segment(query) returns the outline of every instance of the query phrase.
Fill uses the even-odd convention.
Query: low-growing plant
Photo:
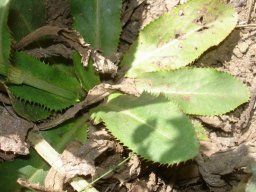
[[[211,68],[192,68],[192,63],[211,47],[216,46],[226,38],[236,26],[237,18],[235,10],[229,5],[222,3],[218,0],[193,0],[174,8],[146,26],[140,31],[137,39],[123,56],[119,62],[114,62],[110,58],[117,53],[121,30],[120,14],[122,4],[122,0],[71,0],[70,4],[73,21],[73,29],[47,25],[43,26],[42,18],[45,13],[43,6],[38,5],[44,1],[32,1],[4,0],[0,3],[0,66],[1,83],[5,86],[13,107],[17,114],[33,122],[40,123],[54,114],[62,112],[73,117],[76,112],[85,107],[89,110],[90,119],[96,124],[103,123],[112,135],[124,145],[144,159],[159,163],[172,165],[192,159],[198,154],[200,137],[196,130],[199,126],[192,122],[189,115],[212,116],[227,113],[249,100],[249,92],[246,86],[236,78],[227,73]],[[57,38],[66,45],[73,49],[72,58],[73,64],[58,63],[40,60],[26,53],[25,47],[35,47],[43,45],[42,41],[50,42],[48,36]],[[9,163],[5,163],[0,169],[7,168]],[[72,111],[81,102],[80,108]],[[103,98],[108,98],[103,102],[99,103]]]

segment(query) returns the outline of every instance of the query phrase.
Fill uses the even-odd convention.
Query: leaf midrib
[[[161,134],[163,133],[158,130],[160,129],[157,129],[146,122],[141,118],[136,116],[138,116],[138,114],[133,114],[128,110],[120,110],[119,106],[112,104],[107,106],[109,109],[115,111],[113,110],[119,111],[119,112],[124,114],[128,116],[136,121],[137,121],[141,124],[143,124],[157,132],[162,136],[168,139],[169,140],[173,140],[173,139],[164,134]]]
[[[206,96],[213,96],[224,97],[225,95],[217,93],[209,92],[197,92],[181,91],[175,91],[167,90],[169,91],[164,90],[151,88],[152,89],[148,89],[144,90],[150,93],[162,93],[170,95],[196,95],[201,96],[199,95]],[[229,97],[231,96],[228,93],[226,96]]]
[[[173,46],[175,43],[180,41],[180,39],[186,39],[191,35],[203,28],[208,27],[210,28],[212,26],[217,22],[215,21],[206,25],[198,27],[188,33],[185,34],[176,39],[172,39],[167,43],[162,46],[153,48],[153,51],[145,51],[145,49],[141,55],[140,53],[137,57],[140,59],[135,59],[135,62],[134,60],[133,65],[137,65],[137,63],[140,64],[144,64],[143,61],[149,60],[151,58],[156,57],[154,56],[158,55],[165,50],[169,49],[167,48]]]

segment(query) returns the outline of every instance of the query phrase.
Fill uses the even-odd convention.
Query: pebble
[[[244,53],[242,54],[246,53],[249,47],[249,44],[246,42],[243,42],[239,43],[238,47],[241,53]]]
[[[243,55],[238,47],[235,47],[233,51],[233,54],[238,58],[242,58],[243,56]]]

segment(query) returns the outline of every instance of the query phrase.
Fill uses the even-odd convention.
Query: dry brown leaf
[[[17,116],[11,107],[1,107],[0,110],[0,150],[10,153],[22,155],[27,155],[29,152],[29,145],[26,141],[26,136],[29,129],[33,127],[33,123],[27,121]]]
[[[96,50],[92,50],[91,53],[92,58],[94,62],[93,66],[94,66],[97,71],[102,74],[108,74],[112,76],[110,77],[115,77],[116,73],[117,75],[117,70],[118,68],[111,60],[106,58],[102,55]]]
[[[82,62],[85,67],[86,65],[87,67],[90,54],[90,50],[89,46],[78,32],[64,28],[56,26],[53,26],[48,25],[41,27],[32,32],[23,38],[19,42],[14,45],[15,50],[20,50],[22,49],[33,42],[38,40],[43,37],[48,36],[52,36],[58,38],[67,43],[76,50],[78,51],[82,58],[81,62]]]
[[[40,59],[42,58],[57,57],[61,56],[67,59],[71,59],[72,57],[73,51],[69,48],[64,45],[59,43],[59,44],[50,45],[49,47],[43,48],[36,48],[28,50],[25,50],[24,52],[36,58]]]
[[[71,179],[78,175],[80,175],[89,176],[87,175],[93,176],[95,173],[95,169],[93,159],[90,158],[92,157],[88,155],[85,157],[81,156],[81,146],[82,146],[79,142],[73,141],[64,151],[61,156],[61,158],[63,165],[63,170],[65,173],[65,175],[60,174],[58,171],[53,168],[51,168],[45,179],[45,186],[53,189],[62,191],[63,189],[63,185]]]
[[[105,74],[109,74],[113,77],[116,75],[118,67],[111,60],[104,57],[98,50],[94,49],[89,45],[91,44],[86,43],[83,37],[76,31],[61,27],[55,26],[46,25],[46,26],[41,27],[27,35],[19,42],[14,46],[17,50],[21,50],[22,49],[33,42],[45,36],[52,36],[58,38],[67,43],[73,48],[77,51],[78,51],[81,56],[81,63],[82,61],[84,67],[87,67],[90,55],[91,55],[94,62],[94,66],[96,70],[100,73]]]

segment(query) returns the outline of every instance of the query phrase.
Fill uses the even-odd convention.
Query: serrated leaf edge
[[[245,103],[249,101],[250,99],[250,92],[248,88],[239,78],[232,75],[224,71],[219,70],[214,68],[206,67],[196,67],[196,69],[209,69],[226,74],[227,75],[228,75],[235,80],[239,80],[242,84],[245,89],[247,90],[248,100],[243,103],[242,103],[233,109],[225,111],[226,112],[220,113],[214,113],[211,115],[205,114],[193,113],[189,113],[183,110],[181,106],[175,101],[163,93],[159,92],[160,93],[151,92],[148,90],[143,89],[142,92],[148,93],[153,96],[156,97],[160,96],[164,96],[166,98],[170,101],[174,103],[184,114],[191,115],[206,116],[210,117],[218,115],[221,115],[235,111],[236,108]],[[194,67],[182,67],[184,68],[179,68],[174,70],[170,70],[170,72],[173,72],[181,70],[188,69],[186,70],[194,69]],[[150,73],[155,73],[162,72],[160,71],[156,71],[152,72],[147,72]],[[135,78],[135,83],[136,85],[136,80],[139,80],[139,76],[138,78]],[[168,71],[161,71],[163,72],[167,72]]]
[[[138,156],[142,158],[142,159],[152,163],[159,163],[161,165],[165,165],[172,166],[176,164],[178,165],[179,164],[190,160],[196,157],[198,155],[196,155],[190,159],[189,159],[182,161],[174,161],[171,163],[163,163],[154,161],[147,158],[142,155],[141,155],[137,153],[130,147],[129,147],[119,140],[108,127],[107,123],[100,117],[94,116],[89,111],[90,119],[92,121],[96,124],[103,123],[108,133],[110,133],[115,139],[117,141],[128,149],[130,150]],[[194,131],[194,135],[196,142],[197,140],[198,146],[198,151],[199,149],[199,141],[197,137],[195,132]],[[184,114],[188,119],[193,127],[195,127],[194,126],[190,118],[185,114]],[[171,102],[179,109],[180,109],[177,104],[169,100]],[[180,112],[183,113],[183,111]],[[199,154],[199,151],[198,152]]]

